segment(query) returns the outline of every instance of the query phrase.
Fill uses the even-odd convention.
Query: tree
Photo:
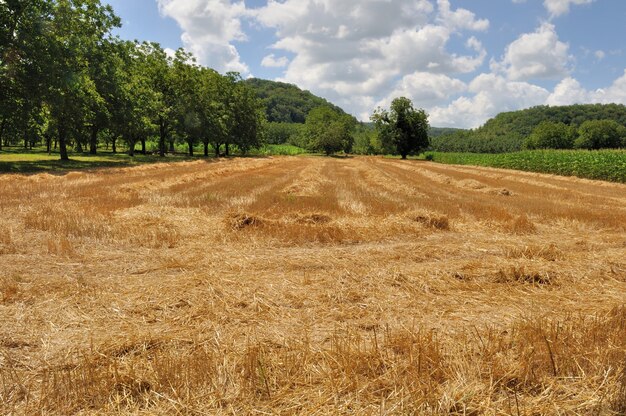
[[[21,0],[6,0],[0,2],[0,151],[6,134],[24,138],[28,134],[41,111],[44,75],[42,65],[45,61],[46,42],[46,28],[50,21],[50,16],[52,8],[50,1],[44,0],[25,1]]]
[[[619,123],[613,120],[590,120],[583,123],[578,130],[578,137],[573,145],[577,148],[588,149],[617,148],[622,145],[622,139],[626,134],[626,128]]]
[[[354,141],[352,134],[356,125],[356,121],[353,117],[338,112],[332,108],[327,106],[321,106],[310,111],[306,119],[305,126],[305,133],[308,149],[314,151],[322,152],[328,155],[341,151],[350,152]]]
[[[375,124],[383,146],[393,146],[398,154],[402,155],[402,159],[406,159],[409,154],[419,154],[429,146],[428,133],[429,129],[428,116],[423,109],[414,109],[412,102],[407,98],[401,97],[393,100],[389,111],[379,108],[374,112],[371,119]]]
[[[201,82],[200,77],[202,73],[199,67],[195,65],[193,57],[182,49],[178,49],[173,63],[172,74],[175,96],[176,97],[172,109],[173,116],[176,123],[175,127],[178,134],[188,145],[189,155],[193,157],[194,147],[202,133],[202,126],[200,114],[201,109],[200,90]]]
[[[173,151],[173,139],[171,135],[175,118],[174,110],[179,96],[176,90],[176,83],[173,68],[173,61],[158,43],[143,42],[137,45],[138,54],[136,58],[138,60],[137,65],[141,68],[140,71],[149,83],[149,87],[154,93],[154,113],[152,114],[155,123],[158,127],[159,139],[159,156],[164,157],[166,152],[166,144],[169,139],[170,143],[170,150]]]
[[[228,134],[226,122],[228,109],[225,101],[228,94],[229,86],[229,81],[214,70],[206,68],[201,68],[199,90],[199,102],[201,130],[201,137],[204,147],[204,157],[208,156],[209,150],[209,145],[213,146],[215,152],[215,156],[219,158],[221,145],[228,141]]]
[[[77,134],[84,128],[86,120],[95,118],[93,108],[100,105],[102,99],[97,90],[96,85],[90,73],[89,58],[92,52],[98,48],[104,38],[110,35],[111,29],[120,25],[120,20],[113,12],[111,6],[103,6],[99,0],[59,0],[54,3],[53,12],[54,17],[49,24],[50,29],[47,33],[47,55],[44,70],[46,85],[45,99],[50,108],[50,114],[57,126],[61,160],[69,160],[67,149],[67,139],[69,134]]]
[[[569,126],[561,122],[557,123],[549,121],[543,121],[533,131],[525,143],[525,147],[529,149],[569,149],[573,148],[576,132],[575,128]]]
[[[261,102],[256,96],[255,92],[247,85],[238,80],[233,87],[231,91],[232,96],[230,102],[231,120],[236,121],[230,125],[230,132],[231,142],[238,147],[241,152],[245,154],[252,148],[258,148],[261,144],[263,126],[265,122],[265,110]]]

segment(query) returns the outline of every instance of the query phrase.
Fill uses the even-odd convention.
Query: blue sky
[[[364,121],[378,105],[386,106],[396,96],[405,96],[429,112],[432,126],[477,127],[498,113],[541,104],[556,105],[593,102],[626,102],[626,0],[258,0],[108,0],[124,23],[118,34],[123,38],[155,41],[170,49],[184,47],[196,55],[200,63],[222,71],[235,70],[245,75],[290,82],[331,100]]]

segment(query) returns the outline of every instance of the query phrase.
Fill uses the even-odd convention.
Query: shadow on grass
[[[204,161],[209,164],[219,160],[212,155],[206,157],[202,155],[191,157],[187,154],[175,153],[162,158],[157,155],[147,154],[149,155],[136,154],[132,157],[124,153],[118,153],[102,152],[96,155],[82,154],[70,154],[70,161],[61,161],[58,155],[32,151],[13,151],[0,151],[0,174],[14,173],[19,174],[26,174],[49,173],[55,175],[63,175],[73,171],[84,170],[95,170],[111,168],[120,168],[159,163],[172,163],[188,161]],[[249,154],[245,155],[229,156],[221,159],[248,158],[252,159],[265,158],[270,156]]]
[[[139,164],[137,163],[122,161],[108,161],[72,160],[66,161],[55,160],[17,161],[0,161],[0,173],[39,173],[46,172],[54,174],[62,174],[77,170],[133,166]]]

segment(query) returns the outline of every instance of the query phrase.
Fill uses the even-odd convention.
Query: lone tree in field
[[[429,145],[428,132],[429,128],[428,117],[427,113],[422,109],[414,109],[412,102],[407,98],[401,97],[393,100],[389,111],[379,107],[370,118],[375,124],[383,146],[387,148],[394,148],[402,157],[402,159],[406,159],[409,154],[418,154],[425,150]]]

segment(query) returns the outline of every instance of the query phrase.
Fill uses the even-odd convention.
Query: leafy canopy
[[[375,124],[384,147],[395,149],[395,153],[400,154],[404,160],[411,154],[418,154],[424,151],[429,145],[428,130],[429,132],[428,114],[422,109],[415,109],[410,99],[404,97],[400,97],[393,100],[389,110],[378,108],[370,118]]]
[[[351,116],[339,113],[331,107],[323,106],[312,110],[306,118],[305,131],[309,150],[322,152],[328,155],[341,151],[350,152],[353,144],[353,138],[352,134],[356,125],[356,120]]]

